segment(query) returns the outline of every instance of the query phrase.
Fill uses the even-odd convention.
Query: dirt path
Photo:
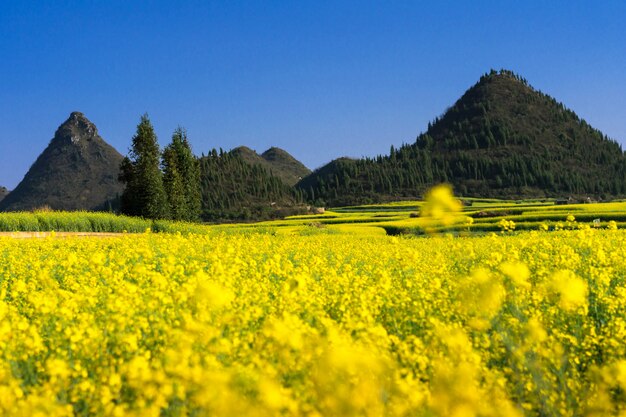
[[[77,237],[119,237],[124,235],[128,235],[128,233],[109,233],[87,232],[0,232],[0,237],[25,238],[39,238],[54,237],[58,238]]]

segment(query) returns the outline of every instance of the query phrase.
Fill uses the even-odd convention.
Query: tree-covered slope
[[[0,201],[1,201],[7,196],[9,192],[6,187],[0,186]]]
[[[484,196],[507,197],[582,195],[602,197],[623,195],[626,191],[626,167],[624,154],[619,144],[592,127],[573,112],[551,97],[534,89],[522,78],[509,71],[503,70],[486,74],[439,118],[429,125],[427,131],[419,135],[414,143],[391,149],[389,155],[363,159],[334,161],[300,181],[297,186],[312,200],[319,200],[331,205],[384,200],[401,197],[418,197],[429,186],[443,181],[453,183],[457,193],[468,196]]]
[[[230,152],[239,156],[245,161],[250,164],[254,164],[262,166],[273,175],[281,179],[286,184],[292,186],[304,177],[311,173],[309,169],[287,152],[285,150],[275,147],[271,147],[260,155],[252,149],[244,146],[240,146],[231,150]]]
[[[202,218],[207,221],[267,219],[301,211],[302,207],[302,194],[282,181],[279,177],[274,175],[264,165],[248,161],[238,152],[219,152],[214,149],[208,155],[200,157],[200,170],[202,201]]]
[[[303,178],[311,173],[311,170],[284,150],[276,147],[272,147],[261,154],[261,157],[270,164],[273,173],[283,180],[287,184],[294,185]]]

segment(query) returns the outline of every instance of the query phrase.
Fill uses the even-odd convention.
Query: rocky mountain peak
[[[70,143],[74,145],[80,145],[84,141],[89,141],[99,136],[96,126],[80,112],[74,111],[64,123],[60,125],[55,134],[52,142]]]
[[[105,209],[123,190],[122,184],[118,181],[119,169],[123,157],[115,149],[99,136],[96,126],[80,112],[72,112],[67,120],[59,126],[53,138],[34,163],[18,186],[0,202],[0,211],[10,211],[29,210],[46,205],[56,210]]]

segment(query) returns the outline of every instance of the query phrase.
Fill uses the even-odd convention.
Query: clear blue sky
[[[195,153],[208,152],[212,147],[228,149],[243,144],[261,152],[271,146],[282,147],[313,169],[339,156],[371,156],[388,152],[390,145],[411,142],[487,70],[508,68],[524,76],[533,86],[563,102],[598,129],[625,145],[626,137],[626,2],[622,1],[346,1],[63,1],[0,1],[0,185],[14,188],[72,110],[80,110],[98,126],[101,136],[125,155],[141,114],[148,113],[164,146],[178,124],[187,128]]]

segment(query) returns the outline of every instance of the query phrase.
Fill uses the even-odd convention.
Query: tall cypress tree
[[[200,168],[198,159],[193,154],[186,132],[183,128],[179,127],[174,132],[171,143],[166,148],[164,154],[164,163],[166,154],[171,161],[167,163],[174,168],[179,176],[182,184],[184,201],[179,202],[177,196],[170,196],[170,206],[176,207],[177,213],[171,215],[175,219],[191,221],[197,221],[200,215],[201,207]],[[182,204],[180,211],[177,208]],[[174,191],[168,191],[168,195]]]
[[[126,214],[140,216],[153,219],[167,218],[168,214],[168,209],[165,191],[164,192],[162,173],[160,169],[160,151],[155,132],[147,114],[141,117],[136,134],[132,139],[132,145],[128,155],[123,161],[121,165],[120,181],[124,182],[126,186],[121,198],[122,212]]]
[[[182,176],[179,169],[177,156],[172,146],[168,145],[163,152],[163,181],[165,192],[167,196],[170,218],[176,220],[186,219],[187,215],[187,205],[185,193],[185,189]]]

